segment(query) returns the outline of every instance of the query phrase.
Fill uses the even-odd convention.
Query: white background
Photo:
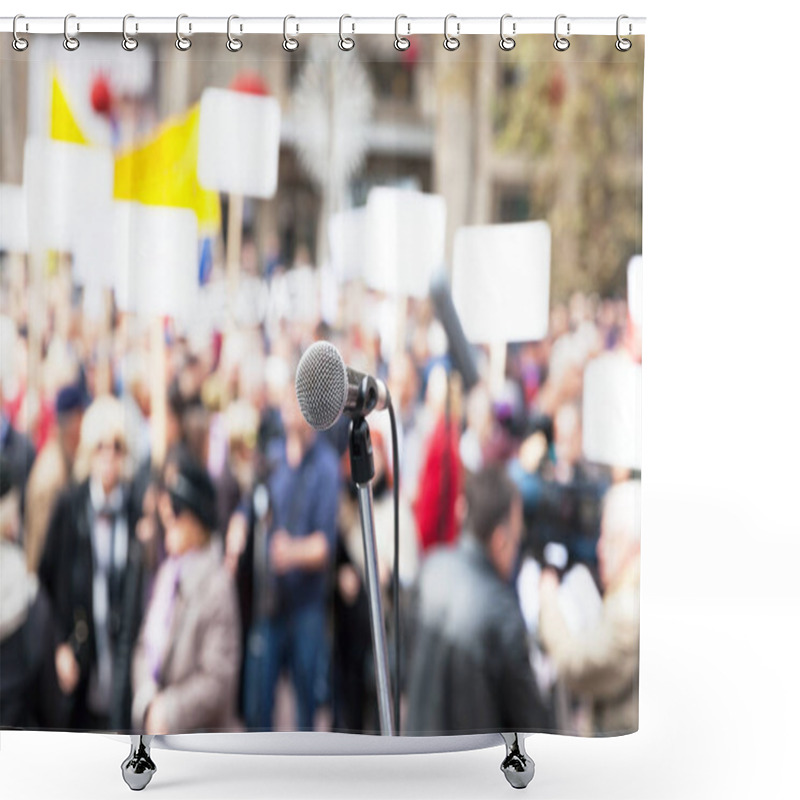
[[[793,51],[800,25],[799,5],[784,3],[593,2],[553,3],[416,0],[402,2],[295,0],[286,3],[149,0],[64,3],[27,0],[4,7],[4,14],[173,15],[183,12],[210,15],[458,14],[462,16],[539,15],[610,16],[647,15],[644,152],[644,294],[642,659],[640,733],[619,739],[591,741],[541,735],[527,740],[538,767],[527,796],[541,798],[797,798],[800,682],[797,659],[800,624],[798,486],[798,321],[800,282],[797,245],[798,187],[797,57]],[[502,747],[471,753],[392,757],[315,758],[230,756],[154,751],[159,770],[146,793],[153,798],[505,798],[512,792],[499,771]],[[4,798],[130,798],[118,769],[128,748],[100,735],[2,732],[0,795]]]

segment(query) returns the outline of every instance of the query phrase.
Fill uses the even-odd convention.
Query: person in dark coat
[[[30,437],[14,428],[10,420],[3,411],[0,411],[0,453],[5,461],[8,471],[11,476],[13,485],[19,489],[19,501],[20,511],[24,520],[25,504],[25,494],[27,483],[36,455],[36,451]]]
[[[3,458],[0,462],[0,726],[20,729],[58,728],[64,725],[64,707],[56,679],[54,654],[56,641],[50,604],[36,577],[28,571],[22,546],[18,543],[20,523],[19,518],[19,489],[14,486],[8,463]]]
[[[77,468],[79,475],[86,469],[89,475],[59,496],[49,525],[38,576],[52,601],[59,645],[56,651],[56,668],[60,689],[68,699],[68,728],[83,730],[113,730],[129,733],[131,721],[131,654],[141,621],[143,562],[141,546],[135,534],[137,515],[130,488],[124,477],[125,440],[124,412],[118,400],[104,395],[93,402],[83,418]]]
[[[467,490],[467,523],[456,546],[441,546],[431,551],[424,562],[418,580],[414,604],[406,729],[405,735],[439,735],[496,732],[534,732],[548,729],[548,715],[542,704],[528,654],[526,627],[512,582],[522,530],[522,502],[512,482],[500,467],[487,467],[473,477]]]

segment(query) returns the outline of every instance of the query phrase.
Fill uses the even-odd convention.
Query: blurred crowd
[[[415,734],[508,729],[611,733],[637,729],[638,664],[638,474],[586,462],[582,450],[582,384],[585,365],[602,353],[617,349],[640,361],[639,337],[623,300],[578,294],[552,308],[547,339],[508,347],[504,383],[490,386],[488,354],[477,350],[478,383],[467,388],[450,358],[447,337],[429,300],[409,299],[402,306],[361,287],[330,313],[297,313],[289,279],[317,272],[303,262],[286,268],[245,242],[241,297],[264,297],[253,319],[210,326],[163,321],[153,323],[116,310],[111,297],[106,325],[87,314],[79,290],[35,299],[26,285],[15,296],[29,299],[3,307],[1,516],[0,721],[1,726],[157,733],[226,730],[379,730],[361,528],[347,450],[348,420],[318,434],[302,418],[293,387],[299,355],[316,339],[336,344],[348,365],[386,380],[399,422],[399,475],[394,474],[388,414],[371,415],[377,550],[392,677],[397,658],[401,665],[401,732]],[[399,479],[401,651],[395,650],[393,572],[393,485]],[[29,308],[40,301],[47,304],[40,354],[30,350]],[[404,318],[398,347],[384,335],[387,310]]]

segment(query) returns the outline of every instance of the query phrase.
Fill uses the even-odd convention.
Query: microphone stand
[[[375,474],[372,448],[369,427],[364,417],[356,416],[352,421],[349,440],[351,471],[352,478],[357,487],[359,511],[364,545],[365,571],[369,605],[381,735],[390,736],[394,733],[387,646],[384,629],[382,604],[377,561],[377,546],[375,532],[372,489],[371,482]]]

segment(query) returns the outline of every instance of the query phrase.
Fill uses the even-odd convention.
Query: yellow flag
[[[53,72],[51,102],[51,130],[50,134],[52,139],[83,145],[88,145],[89,141],[79,126],[69,105],[62,87],[55,73]]]
[[[159,127],[153,136],[144,143],[121,153],[115,160],[114,199],[137,201],[143,204],[188,208],[195,211],[201,231],[209,232],[217,230],[220,224],[219,196],[216,192],[203,189],[198,182],[197,171],[200,108],[199,103],[187,111],[168,120]]]

